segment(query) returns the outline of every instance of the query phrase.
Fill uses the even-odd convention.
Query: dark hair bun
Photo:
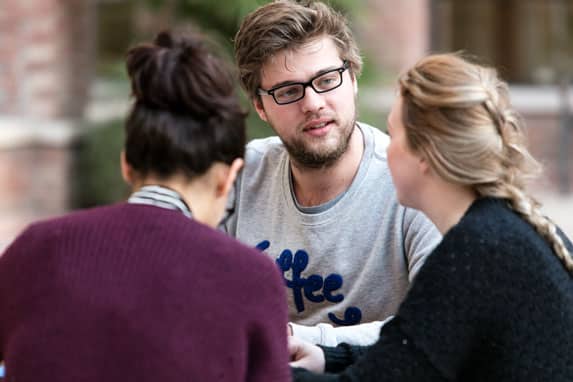
[[[185,174],[190,178],[203,173],[215,162],[231,163],[235,159],[243,156],[246,137],[245,124],[246,115],[235,92],[235,87],[227,64],[211,52],[205,38],[196,33],[174,34],[170,32],[160,32],[152,42],[138,45],[128,51],[126,64],[131,83],[132,93],[135,100],[125,126],[126,130],[125,150],[127,162],[142,176],[151,173],[163,177],[167,177],[177,172]]]
[[[133,48],[127,54],[127,71],[131,81],[132,93],[137,103],[149,108],[170,111],[175,113],[188,114],[201,118],[218,114],[222,110],[238,106],[233,104],[237,101],[234,97],[230,97],[234,91],[233,81],[227,69],[220,60],[211,53],[205,43],[205,38],[197,34],[188,34],[183,37],[176,36],[167,31],[159,32],[152,44],[143,44]]]

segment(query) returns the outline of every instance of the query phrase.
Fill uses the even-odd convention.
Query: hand
[[[311,371],[319,373],[323,373],[325,369],[325,359],[324,354],[321,348],[317,346],[293,336],[288,336],[288,348],[291,361],[289,366],[304,368]]]

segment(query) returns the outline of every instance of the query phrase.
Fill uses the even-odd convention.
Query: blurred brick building
[[[64,212],[68,205],[68,188],[71,153],[70,148],[82,117],[87,98],[87,91],[94,63],[95,20],[94,3],[90,0],[1,0],[0,6],[0,246],[4,245],[30,221]]]
[[[122,31],[125,24],[118,11],[107,14],[113,25],[97,32],[97,4],[115,4],[128,9],[139,2],[121,0],[0,0],[0,248],[30,221],[64,212],[70,208],[70,170],[74,138],[80,130],[96,60],[96,41],[119,44],[118,49],[123,51],[126,39]],[[505,78],[511,81],[516,105],[526,119],[533,151],[547,166],[547,176],[537,187],[544,190],[573,190],[573,127],[564,123],[564,116],[573,109],[573,95],[569,87],[570,99],[567,105],[556,83],[565,82],[573,67],[573,2],[566,0],[541,1],[537,0],[362,0],[362,12],[353,23],[362,47],[376,68],[390,79],[428,52],[465,50],[498,67]],[[376,91],[370,96],[361,91],[361,98],[377,110],[388,108],[392,93],[391,82],[385,92]],[[139,24],[169,24],[170,19],[164,15],[150,19],[139,15]]]
[[[388,71],[387,77],[393,79],[400,72],[429,52],[463,51],[479,57],[484,62],[498,68],[503,78],[510,82],[513,102],[525,120],[532,152],[545,166],[545,175],[534,187],[538,189],[570,193],[573,188],[573,2],[569,0],[540,1],[536,0],[481,0],[477,1],[457,0],[367,0],[367,7],[364,17],[356,26],[364,46],[377,67]],[[388,107],[388,95],[364,101],[377,109]]]

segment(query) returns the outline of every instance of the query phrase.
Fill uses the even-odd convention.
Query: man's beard
[[[282,140],[284,145],[287,150],[292,161],[296,163],[300,167],[316,169],[317,168],[326,168],[332,165],[347,151],[352,134],[355,131],[356,117],[351,120],[350,125],[345,126],[341,133],[342,135],[339,139],[337,146],[328,150],[312,149],[307,147],[302,140],[296,140],[288,142]]]

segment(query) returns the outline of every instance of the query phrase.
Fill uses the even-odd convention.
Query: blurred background
[[[129,92],[123,61],[127,48],[137,42],[150,39],[160,29],[176,26],[197,27],[212,35],[228,58],[232,60],[232,38],[243,16],[266,0],[0,0],[0,212],[0,248],[6,246],[29,222],[77,209],[123,200],[128,193],[120,178],[118,161],[123,139],[123,120],[129,105]],[[330,4],[348,15],[364,56],[365,70],[359,82],[360,120],[384,129],[386,116],[394,95],[394,81],[398,73],[427,53],[462,50],[479,57],[481,62],[495,66],[510,83],[514,104],[525,118],[532,152],[545,166],[544,176],[532,185],[532,193],[545,203],[546,212],[573,237],[573,0],[331,0]],[[252,112],[249,122],[249,136],[253,138],[273,134]]]

